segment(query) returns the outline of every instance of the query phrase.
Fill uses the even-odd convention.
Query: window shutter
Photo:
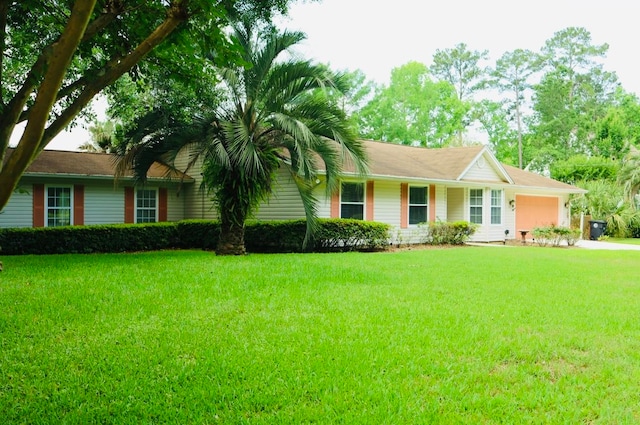
[[[84,225],[84,197],[85,189],[83,185],[74,185],[73,200],[73,225]]]
[[[401,197],[400,202],[401,200],[400,211],[401,216],[400,219],[400,228],[408,228],[408,209],[409,187],[409,183],[401,183],[400,187],[401,189]]]
[[[367,181],[366,190],[366,221],[374,221],[374,181],[370,180],[372,181]]]
[[[159,188],[159,195],[158,218],[158,222],[166,222],[168,214],[168,192],[167,188]]]
[[[434,185],[430,185],[429,188],[429,221],[434,222],[436,221],[436,188]]]
[[[135,198],[134,193],[134,187],[124,187],[125,196],[124,217],[125,223],[134,223],[134,216],[135,218],[134,209]]]
[[[339,191],[337,191],[332,194],[331,201],[331,208],[330,215],[331,213],[331,218],[339,218],[340,216],[340,195]]]
[[[44,184],[33,184],[33,208],[32,215],[33,227],[44,227],[45,214],[44,211],[45,201],[45,197]]]

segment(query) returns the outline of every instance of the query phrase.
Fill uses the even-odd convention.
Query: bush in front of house
[[[350,219],[322,219],[318,221],[320,225],[315,238],[314,250],[324,252],[363,250],[367,251],[384,249],[388,246],[390,238],[390,225],[383,223]]]
[[[423,240],[424,243],[435,245],[461,245],[468,241],[471,236],[477,231],[477,225],[466,221],[445,222],[438,220],[438,221],[426,223],[428,229]]]
[[[536,243],[541,246],[545,246],[549,245],[554,246],[560,246],[564,241],[569,246],[573,246],[580,237],[581,232],[580,229],[561,226],[544,226],[542,227],[537,227],[532,230],[532,235]]]
[[[0,244],[3,255],[126,252],[182,248],[187,249],[214,249],[217,243],[220,230],[219,222],[211,220],[186,220],[178,222],[76,226],[49,228],[20,228],[0,229]],[[381,249],[388,243],[388,225],[358,220],[348,220],[320,219],[315,242],[310,251],[340,251]],[[245,243],[248,252],[260,253],[291,252],[302,252],[302,246],[306,230],[306,220],[289,220],[285,221],[259,221],[247,222],[245,230]]]
[[[146,251],[170,248],[179,246],[175,223],[154,223],[145,225],[127,224],[76,226],[41,228],[22,228],[0,229],[0,245],[3,249],[2,253],[6,255],[33,254],[89,253],[102,252]]]

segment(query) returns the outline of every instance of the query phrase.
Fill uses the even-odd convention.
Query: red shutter
[[[73,218],[73,225],[84,225],[84,195],[85,191],[83,185],[74,185],[73,206],[74,217]]]
[[[339,218],[340,216],[340,195],[339,191],[337,191],[332,194],[331,201],[331,208],[330,215],[331,213],[331,218]]]
[[[401,193],[400,202],[401,200],[400,211],[401,216],[400,219],[400,228],[408,228],[408,207],[409,187],[408,183],[401,183],[400,187],[401,189]]]
[[[125,223],[134,223],[134,216],[135,218],[134,209],[135,198],[134,193],[134,187],[124,187],[125,196],[124,215],[124,219]]]
[[[366,192],[366,221],[374,221],[374,181],[367,181]]]
[[[158,221],[163,222],[167,221],[168,209],[168,192],[166,188],[159,188],[159,202],[158,217]]]
[[[43,184],[33,184],[33,208],[32,215],[33,227],[44,227],[45,221],[45,207],[45,193]]]
[[[429,193],[429,221],[434,222],[436,221],[436,189],[434,185],[432,185],[428,187]]]

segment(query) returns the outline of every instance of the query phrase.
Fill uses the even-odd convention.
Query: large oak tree
[[[289,0],[230,0],[222,1],[200,0],[20,0],[0,0],[0,209],[4,208],[24,171],[53,138],[74,121],[97,94],[128,72],[135,78],[150,64],[156,65],[167,61],[197,70],[197,59],[214,55],[221,64],[234,62],[240,56],[225,31],[230,19],[251,14],[256,18],[268,18],[273,11],[285,12]],[[24,131],[11,155],[7,155],[11,136],[19,123],[24,123]],[[171,47],[158,52],[158,47],[167,39],[171,39]]]

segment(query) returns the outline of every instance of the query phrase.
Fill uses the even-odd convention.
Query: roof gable
[[[463,181],[476,181],[499,182],[513,184],[513,181],[502,165],[492,153],[485,147],[484,147],[469,164],[457,179]]]

